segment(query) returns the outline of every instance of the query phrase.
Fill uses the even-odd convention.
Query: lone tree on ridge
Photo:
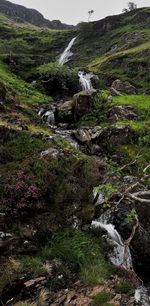
[[[124,8],[123,11],[125,13],[132,11],[137,9],[137,5],[133,2],[128,2],[128,8]]]

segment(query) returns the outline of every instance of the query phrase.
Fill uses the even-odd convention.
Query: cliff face
[[[61,23],[59,20],[50,21],[44,18],[43,15],[36,10],[34,9],[30,9],[20,5],[16,4],[10,2],[5,0],[1,0],[0,3],[0,13],[2,13],[9,17],[14,18],[12,19],[18,20],[23,22],[27,22],[40,27],[45,27],[57,29],[66,29],[74,27],[72,26]]]

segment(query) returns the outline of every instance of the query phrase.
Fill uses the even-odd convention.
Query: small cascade
[[[93,90],[92,81],[91,83],[91,78],[94,76],[93,73],[86,73],[86,75],[83,71],[79,71],[78,73],[79,79],[79,83],[81,86],[83,91],[89,91]]]
[[[59,64],[62,65],[68,62],[69,58],[74,54],[71,52],[71,49],[77,37],[74,37],[69,43],[65,50],[63,52],[60,56],[59,60]]]
[[[110,216],[111,212],[109,209],[106,213],[102,214],[102,216],[98,219],[92,222],[92,227],[97,228],[105,229],[107,233],[109,238],[108,239],[109,244],[113,247],[113,251],[109,254],[108,255],[109,258],[112,263],[117,266],[120,266],[125,264],[126,268],[131,269],[132,269],[132,260],[130,251],[128,247],[125,250],[125,246],[122,238],[115,228],[113,224],[109,223]],[[126,251],[126,264],[125,261],[125,253]]]
[[[78,150],[79,149],[79,145],[77,141],[72,137],[73,130],[65,130],[65,129],[63,130],[58,128],[58,129],[55,130],[55,134],[59,136],[61,136],[61,138],[65,140],[73,147]]]
[[[135,299],[138,304],[138,306],[150,306],[150,293],[148,289],[143,286],[139,287],[139,288],[135,290]]]
[[[108,236],[107,241],[112,248],[113,249],[108,255],[109,260],[115,265],[118,266],[122,266],[125,268],[134,272],[133,269],[132,263],[132,259],[129,247],[125,249],[125,245],[122,238],[111,222],[110,224],[111,216],[111,210],[107,210],[104,214],[102,214],[98,220],[92,221],[92,227],[95,228],[100,228],[106,230]],[[150,289],[147,288],[142,285],[135,290],[135,300],[138,306],[150,306]],[[126,261],[125,258],[125,251],[126,253]]]
[[[54,112],[52,111],[47,111],[45,114],[44,112],[43,119],[46,119],[46,123],[50,126],[53,126],[51,127],[55,126],[55,119]]]
[[[55,126],[55,117],[54,112],[50,110],[46,111],[42,108],[41,108],[38,113],[38,115],[42,117],[45,122],[46,122],[48,126],[53,127]]]

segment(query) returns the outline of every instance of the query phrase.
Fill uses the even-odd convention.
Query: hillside
[[[5,14],[5,16],[9,17],[16,21],[24,23],[24,22],[29,23],[30,23],[36,26],[43,27],[58,29],[66,29],[74,27],[72,26],[61,23],[59,20],[56,20],[50,21],[44,18],[43,15],[36,10],[27,8],[21,5],[15,4],[9,1],[5,0],[1,0],[0,3],[0,13]]]
[[[150,63],[150,8],[141,8],[125,14],[110,16],[102,20],[89,23],[83,23],[72,29],[48,29],[47,22],[36,11],[33,20],[34,10],[26,11],[29,19],[20,17],[25,8],[16,5],[14,10],[6,10],[0,14],[0,255],[0,305],[29,306],[81,306],[139,306],[135,293],[140,297],[140,306],[149,306],[150,296],[149,292],[150,246],[150,99],[149,77]],[[62,53],[74,37],[76,37],[70,51],[66,51],[70,56],[64,65],[58,62]],[[6,3],[11,7],[11,3],[1,0],[0,5]]]
[[[149,83],[150,55],[150,8],[144,8],[124,14],[105,18],[105,19],[87,24],[80,24],[79,31],[80,35],[76,44],[74,47],[74,54],[73,65],[87,67],[99,75],[104,84],[109,86],[114,79],[119,78],[130,81],[140,89],[147,88],[147,84]]]

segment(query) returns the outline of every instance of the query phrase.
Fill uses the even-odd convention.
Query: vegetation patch
[[[113,305],[109,303],[112,299],[113,295],[112,297],[112,293],[103,291],[99,293],[94,296],[93,297],[92,305],[95,306],[101,306],[99,305],[105,306],[109,306]]]

